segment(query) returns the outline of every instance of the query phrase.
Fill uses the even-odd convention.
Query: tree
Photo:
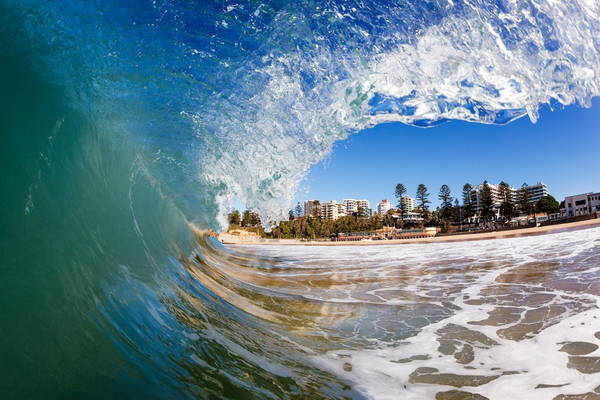
[[[396,186],[395,191],[395,195],[398,200],[398,209],[400,210],[401,220],[403,223],[404,219],[404,215],[406,212],[406,204],[403,204],[402,200],[402,196],[406,194],[406,189],[404,185],[400,183],[399,182]]]
[[[486,180],[484,181],[482,193],[481,191],[479,199],[480,216],[487,222],[491,221],[494,215],[494,200],[492,194],[491,188]]]
[[[423,219],[425,220],[426,215],[428,206],[426,205],[430,203],[428,199],[429,194],[427,191],[427,187],[423,184],[419,184],[417,189],[416,196],[417,199],[419,203],[419,207],[421,211]]]
[[[241,216],[239,211],[237,210],[233,210],[228,216],[228,221],[231,227],[232,226],[239,226],[239,225],[241,221]]]
[[[451,218],[453,197],[450,196],[451,192],[449,185],[443,184],[440,189],[438,197],[441,202],[441,209],[440,218],[445,221],[447,221]]]
[[[357,214],[356,216],[358,221],[359,218],[363,218],[365,217],[366,209],[364,207],[360,206],[358,206],[357,209]]]
[[[519,191],[518,201],[519,207],[520,212],[524,215],[529,215],[535,213],[535,205],[531,201],[531,191],[527,183],[524,183]]]
[[[499,195],[501,204],[500,207],[500,212],[501,216],[508,220],[515,216],[516,212],[512,191],[510,187],[506,182],[502,181],[499,185]]]
[[[452,220],[459,223],[461,226],[462,224],[462,209],[458,198],[454,198],[454,206],[452,212]]]
[[[302,216],[302,207],[300,203],[301,202],[298,202],[294,209],[294,214],[296,218],[298,218]]]
[[[320,201],[318,200],[313,200],[312,216],[316,218],[316,217],[320,217]]]
[[[541,213],[546,213],[551,214],[560,212],[560,206],[557,200],[551,195],[548,195],[541,198],[536,204],[537,211]]]
[[[471,219],[474,215],[474,209],[472,196],[473,188],[468,182],[463,187],[463,193],[462,191],[463,199],[463,218],[468,221],[470,226]]]
[[[383,222],[386,226],[390,227],[394,225],[393,213],[393,209],[391,209],[387,211],[384,217]]]

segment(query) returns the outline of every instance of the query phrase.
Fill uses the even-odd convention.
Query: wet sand
[[[591,220],[583,221],[553,225],[527,228],[516,230],[498,231],[475,233],[470,233],[422,238],[399,239],[393,240],[376,240],[340,242],[304,242],[293,240],[282,239],[278,241],[253,242],[235,243],[245,245],[290,245],[313,246],[364,246],[381,245],[404,244],[466,241],[505,238],[512,238],[535,235],[569,231],[599,226],[600,224],[600,219],[593,219]]]

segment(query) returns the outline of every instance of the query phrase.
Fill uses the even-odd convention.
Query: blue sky
[[[548,192],[560,202],[565,196],[600,190],[600,99],[596,98],[590,109],[574,106],[552,110],[547,106],[540,109],[540,117],[535,124],[526,116],[506,125],[500,126],[453,121],[431,128],[417,128],[397,123],[380,125],[353,135],[346,141],[337,143],[329,159],[312,167],[308,177],[299,190],[296,202],[314,198],[324,202],[334,199],[340,202],[345,198],[368,199],[372,206],[386,198],[395,204],[394,189],[397,183],[403,183],[407,189],[407,194],[414,198],[418,184],[423,183],[428,187],[433,208],[439,205],[438,194],[441,184],[448,184],[454,197],[460,197],[464,183],[475,185],[483,182],[498,183],[503,180],[518,188],[525,182],[531,185],[541,180],[548,185]]]

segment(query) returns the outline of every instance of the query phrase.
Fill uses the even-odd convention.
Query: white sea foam
[[[324,331],[337,330],[338,334],[351,326],[352,332],[345,346],[308,356],[311,363],[338,376],[370,399],[410,399],[433,398],[437,392],[456,389],[452,384],[419,382],[414,376],[419,368],[430,368],[422,373],[455,374],[454,382],[469,376],[491,377],[489,382],[459,389],[494,399],[552,399],[560,394],[581,394],[591,392],[598,386],[598,373],[584,373],[572,366],[569,354],[559,350],[567,342],[600,343],[596,332],[600,332],[600,298],[591,286],[569,286],[567,282],[584,282],[590,285],[598,285],[598,242],[600,228],[527,237],[468,242],[381,246],[331,247],[272,246],[245,249],[262,257],[284,257],[287,261],[274,276],[286,285],[277,286],[278,293],[299,294],[331,312],[336,306],[348,311],[344,318],[336,319],[335,315],[325,315],[317,321]],[[497,309],[518,311],[514,320],[496,323],[484,321]],[[461,352],[472,348],[474,358],[461,361]],[[442,350],[443,340],[453,342],[454,351]],[[440,318],[434,316],[441,308],[449,311]],[[599,348],[585,357],[600,357]],[[461,329],[470,332],[461,337]],[[408,336],[400,334],[408,328]]]

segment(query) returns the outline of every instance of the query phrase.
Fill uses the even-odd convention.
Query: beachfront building
[[[484,184],[480,184],[474,186],[471,193],[472,201],[474,205],[474,209],[475,215],[472,221],[475,222],[479,222],[481,218],[481,210],[482,206],[481,201],[484,188]],[[500,208],[501,204],[500,195],[500,190],[499,185],[487,183],[490,188],[492,198],[494,218],[500,218]],[[512,187],[511,190],[514,194],[514,190]]]
[[[529,190],[530,198],[529,202],[535,204],[543,197],[548,195],[547,185],[543,182],[538,182],[538,183],[517,189],[510,187],[514,204],[518,204],[520,195],[525,188]],[[474,206],[475,215],[471,222],[478,222],[482,219],[480,213],[481,209],[480,198],[483,191],[484,184],[480,184],[473,187],[472,194],[472,199]],[[500,219],[500,209],[502,201],[500,195],[500,185],[488,183],[491,191],[493,203],[494,219]]]
[[[406,195],[401,197],[400,202],[401,202],[401,206],[403,206],[406,213],[412,212],[417,206],[417,204],[416,199]]]
[[[353,215],[358,212],[359,208],[362,208],[364,212],[369,209],[370,209],[370,202],[367,200],[345,199],[344,198],[343,203],[346,209],[345,211],[346,215]]]
[[[420,223],[424,221],[421,213],[410,211],[412,212],[407,212],[402,216],[402,220],[406,223],[407,222],[413,222]],[[400,218],[400,214],[398,214],[398,218]]]
[[[581,215],[588,214],[594,212],[600,212],[600,192],[594,193],[590,192],[588,193],[565,197],[565,202],[566,216],[568,217]]]
[[[308,200],[304,201],[304,216],[320,215],[321,213],[320,209],[321,207],[319,200],[313,200]]]
[[[371,209],[370,203],[368,200],[362,199],[364,200],[357,200],[357,207],[359,208],[363,208],[365,211],[366,212]]]
[[[328,203],[321,203],[321,219],[326,220],[335,221],[341,217],[346,216],[346,206],[342,203],[337,203],[336,200],[332,200]]]
[[[384,199],[379,203],[377,205],[377,213],[383,215],[387,213],[387,211],[393,208],[391,203],[386,199]]]
[[[533,185],[526,186],[530,193],[530,202],[535,204],[543,197],[548,195],[547,185],[543,182],[538,182],[537,184]],[[516,189],[510,188],[513,190],[515,203],[518,203],[519,194],[525,189],[523,188]]]

